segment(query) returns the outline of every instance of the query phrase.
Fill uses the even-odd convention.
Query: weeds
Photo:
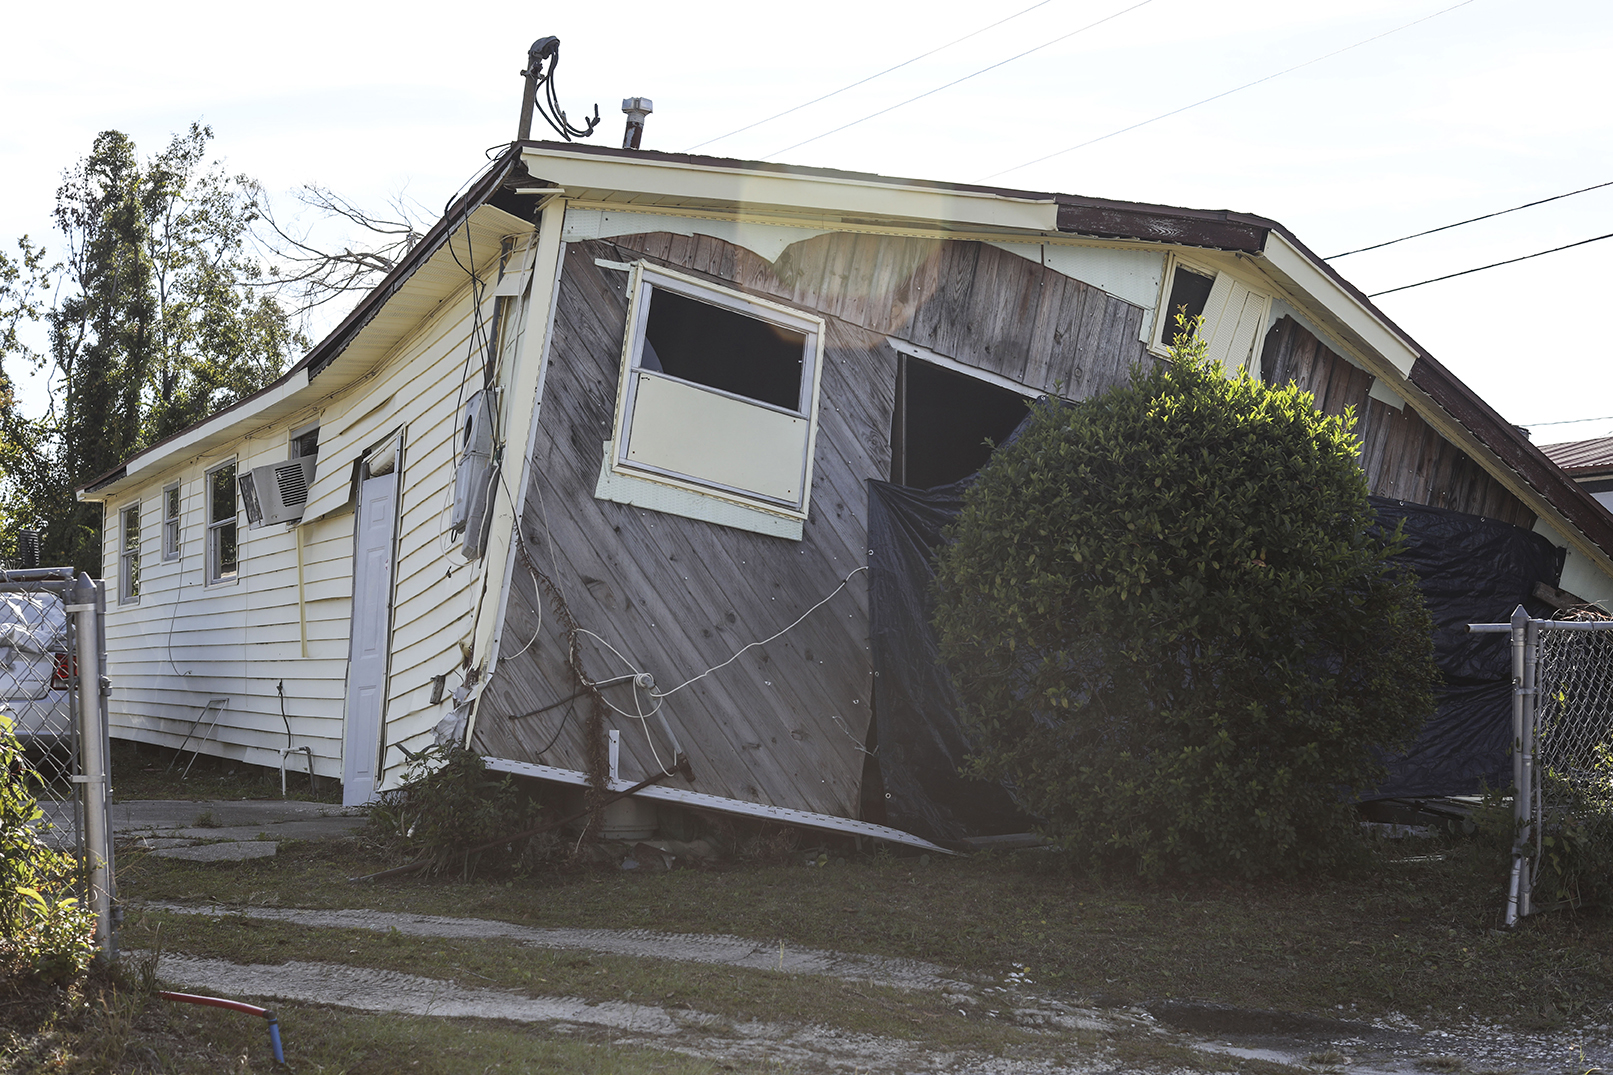
[[[432,874],[456,866],[462,879],[468,880],[485,859],[467,850],[536,826],[542,808],[507,775],[491,776],[478,754],[460,747],[430,748],[412,756],[403,787],[385,794],[370,809],[370,828],[415,856],[429,860]],[[519,848],[509,847],[489,860],[504,872],[519,872],[553,852],[553,842],[523,840]]]

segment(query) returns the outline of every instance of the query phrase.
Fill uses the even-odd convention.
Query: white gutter
[[[843,216],[931,221],[990,228],[1048,232],[1057,232],[1057,201],[1052,197],[1018,197],[990,192],[959,190],[851,177],[825,176],[660,160],[649,157],[611,157],[549,149],[524,149],[523,161],[532,175],[559,184],[574,198],[587,199],[590,191],[608,191],[625,196],[622,208],[653,206],[662,200],[787,209],[817,218]]]

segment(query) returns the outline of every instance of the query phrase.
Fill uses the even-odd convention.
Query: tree
[[[253,189],[259,221],[255,229],[259,243],[270,256],[269,277],[264,283],[289,296],[297,313],[305,317],[320,307],[355,297],[376,286],[421,239],[426,228],[418,221],[415,209],[401,196],[393,198],[384,216],[365,209],[324,187],[307,183],[295,193],[296,199],[315,214],[315,225],[301,228],[278,217],[270,199],[260,187]],[[344,234],[335,242],[329,233],[333,227]]]
[[[1377,531],[1350,429],[1354,418],[1322,416],[1308,392],[1227,377],[1204,360],[1202,343],[1179,341],[1169,361],[1102,397],[1072,405],[1042,404],[1017,440],[997,450],[972,487],[938,563],[936,620],[941,646],[979,747],[972,763],[980,776],[1006,780],[1059,841],[1085,863],[1131,866],[1149,877],[1178,872],[1254,876],[1334,863],[1347,853],[1354,830],[1348,796],[1382,779],[1381,752],[1406,744],[1433,709],[1432,624],[1413,579],[1393,565],[1398,537]]]
[[[45,559],[100,574],[99,507],[76,503],[73,489],[148,446],[249,395],[275,378],[306,340],[293,330],[275,297],[251,287],[263,274],[245,245],[255,219],[252,182],[204,161],[212,129],[195,123],[157,156],[143,163],[129,137],[114,130],[98,135],[89,154],[64,174],[53,217],[66,246],[62,261],[47,266],[43,253],[23,237],[15,261],[0,254],[0,386],[9,385],[2,364],[14,359],[48,375],[51,401],[45,415],[29,419],[9,396],[0,402],[0,459],[8,465],[0,482],[0,529],[14,539],[16,529],[39,525]],[[20,328],[32,322],[46,330],[43,351],[29,347]],[[56,297],[48,307],[40,299],[55,283]]]

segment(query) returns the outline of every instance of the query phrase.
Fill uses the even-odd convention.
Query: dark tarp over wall
[[[1003,787],[959,775],[958,767],[969,751],[951,684],[940,664],[931,618],[932,553],[960,509],[966,482],[922,491],[870,480],[869,484],[870,604],[878,753],[888,824],[945,844],[967,836],[1026,831],[1033,824]],[[1536,616],[1551,612],[1530,596],[1536,581],[1557,585],[1564,553],[1541,536],[1519,527],[1453,511],[1372,498],[1382,524],[1390,529],[1403,520],[1409,545],[1401,559],[1416,572],[1436,627],[1435,656],[1447,683],[1439,690],[1437,711],[1406,755],[1390,760],[1390,779],[1367,798],[1442,796],[1477,792],[1482,782],[1501,787],[1510,782],[1510,653],[1505,635],[1468,635],[1466,623],[1505,622],[1519,603]]]
[[[1421,589],[1435,625],[1435,659],[1445,679],[1435,713],[1407,754],[1390,760],[1390,778],[1368,798],[1427,797],[1476,793],[1482,785],[1502,788],[1511,784],[1511,655],[1507,635],[1467,633],[1467,623],[1506,623],[1520,603],[1534,616],[1548,616],[1554,610],[1531,595],[1536,582],[1558,585],[1565,553],[1542,536],[1524,528],[1472,515],[1375,497],[1371,501],[1386,529],[1403,520],[1408,547],[1400,559],[1418,574]]]
[[[885,791],[886,824],[947,845],[967,836],[1029,831],[1034,823],[1018,810],[1007,791],[998,785],[960,775],[959,768],[970,748],[959,722],[957,701],[949,677],[940,664],[937,638],[931,624],[932,551],[941,543],[941,531],[957,517],[967,481],[925,491],[869,480],[870,611],[878,762]]]

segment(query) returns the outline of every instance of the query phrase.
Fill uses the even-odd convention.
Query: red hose
[[[164,991],[159,991],[159,996],[167,1000],[223,1008],[255,1016],[267,1017],[272,1013],[267,1009],[242,1002],[219,998]]]

